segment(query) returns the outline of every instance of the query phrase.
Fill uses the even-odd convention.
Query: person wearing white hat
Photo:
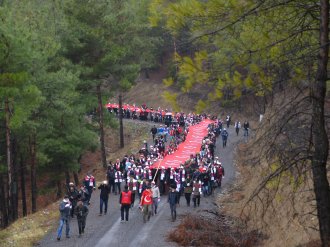
[[[60,224],[57,231],[57,239],[59,242],[60,238],[61,240],[62,230],[65,222],[66,226],[66,237],[69,238],[70,238],[70,226],[69,221],[70,213],[72,206],[70,202],[69,197],[66,195],[63,200],[60,204],[59,208],[60,214]]]

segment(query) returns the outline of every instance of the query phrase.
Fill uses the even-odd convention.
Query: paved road
[[[206,209],[212,209],[214,206],[214,196],[201,199],[201,208],[186,207],[184,196],[181,197],[180,205],[177,209],[178,219],[175,223],[171,222],[170,212],[169,207],[166,202],[167,197],[162,197],[159,207],[159,213],[155,216],[151,217],[150,221],[144,224],[142,219],[142,215],[137,206],[130,210],[129,223],[120,223],[120,213],[119,196],[111,194],[109,200],[109,205],[108,214],[103,216],[98,216],[99,208],[99,192],[95,191],[92,196],[92,203],[90,207],[90,212],[87,219],[87,224],[84,235],[78,239],[78,229],[76,219],[71,220],[71,238],[67,240],[64,236],[59,243],[56,239],[56,229],[48,234],[39,244],[39,246],[52,247],[52,246],[61,247],[69,247],[82,246],[91,247],[95,246],[100,247],[104,247],[108,246],[115,247],[147,246],[164,247],[178,246],[175,243],[167,242],[166,237],[167,233],[172,230],[175,226],[179,224],[181,218],[188,213],[197,213],[201,210]],[[232,126],[229,130],[229,137],[226,148],[222,148],[221,138],[218,138],[215,152],[222,162],[225,169],[225,176],[222,189],[232,182],[235,176],[235,170],[233,164],[233,153],[238,141],[242,139],[241,134],[237,138]],[[218,194],[221,189],[217,189]],[[65,230],[63,235],[65,236]]]

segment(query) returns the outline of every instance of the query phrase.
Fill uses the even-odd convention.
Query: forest
[[[134,82],[141,70],[147,70],[157,66],[162,44],[162,37],[156,28],[148,28],[147,11],[148,1],[83,1],[79,0],[67,1],[20,0],[1,1],[0,8],[1,21],[0,34],[0,79],[1,119],[0,140],[1,226],[5,227],[18,218],[18,207],[23,216],[27,215],[26,193],[31,194],[31,213],[36,212],[38,191],[36,179],[47,173],[51,178],[50,184],[58,187],[58,195],[62,193],[60,181],[71,172],[77,180],[76,173],[79,169],[79,159],[86,150],[94,150],[99,146],[105,147],[98,140],[98,136],[103,134],[103,122],[107,125],[115,124],[107,115],[103,116],[105,100],[115,91],[127,90]],[[87,116],[92,113],[97,114],[97,124],[87,121]],[[25,182],[29,181],[31,191],[25,191]],[[22,194],[22,205],[18,205],[18,194]]]
[[[169,88],[176,89],[177,93],[164,92],[164,96],[176,111],[180,110],[177,97],[182,94],[188,94],[200,87],[207,90],[206,96],[195,100],[195,112],[208,111],[216,103],[221,102],[221,107],[238,107],[244,112],[244,97],[251,95],[258,106],[255,113],[268,116],[262,124],[265,131],[256,135],[256,143],[260,149],[260,156],[251,158],[255,164],[266,163],[268,168],[263,179],[250,197],[249,203],[267,203],[263,208],[267,210],[270,201],[275,200],[280,187],[289,185],[293,193],[310,179],[314,182],[312,189],[316,206],[314,214],[318,217],[318,229],[323,247],[330,244],[330,194],[328,169],[329,135],[326,124],[330,121],[327,114],[329,83],[329,0],[143,0],[0,0],[0,7],[0,181],[0,227],[6,227],[20,216],[26,216],[30,207],[32,213],[37,212],[38,178],[44,174],[51,176],[50,184],[57,187],[58,196],[62,195],[61,182],[71,174],[77,179],[80,158],[86,150],[101,149],[103,166],[107,163],[104,142],[104,128],[116,126],[116,122],[105,113],[104,104],[110,96],[128,91],[142,73],[146,75],[161,66],[165,54],[170,54],[171,59],[167,66],[168,76],[162,82]],[[27,205],[26,194],[31,195],[31,205]],[[95,116],[94,121],[88,121],[90,115]],[[272,114],[267,114],[267,109],[273,109]],[[25,190],[28,182],[30,191]]]

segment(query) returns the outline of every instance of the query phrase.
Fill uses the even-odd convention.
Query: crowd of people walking
[[[225,172],[219,157],[215,155],[215,146],[218,138],[221,134],[224,149],[226,147],[229,134],[224,125],[230,126],[230,116],[226,118],[226,123],[219,119],[212,117],[213,121],[208,127],[208,133],[201,142],[201,147],[199,153],[191,154],[189,159],[178,167],[166,167],[162,166],[157,169],[151,169],[153,163],[176,151],[177,146],[184,141],[191,125],[196,124],[211,116],[179,113],[174,117],[169,125],[153,126],[150,131],[153,141],[152,146],[145,142],[138,154],[126,155],[121,159],[109,162],[104,181],[98,184],[92,174],[88,173],[85,177],[82,185],[79,190],[73,183],[69,183],[67,196],[63,200],[60,205],[61,218],[56,239],[61,240],[62,228],[66,223],[66,237],[70,238],[70,228],[69,224],[70,218],[77,217],[79,232],[80,237],[84,232],[92,192],[97,188],[100,192],[100,216],[107,215],[109,194],[119,195],[120,213],[121,222],[129,222],[129,212],[137,203],[142,213],[144,223],[148,222],[152,216],[157,215],[158,204],[162,196],[166,195],[170,208],[172,222],[177,219],[176,205],[180,204],[180,198],[184,195],[186,206],[200,207],[201,198],[213,195],[216,188],[220,188]],[[239,133],[240,124],[237,120],[235,124],[236,133]]]

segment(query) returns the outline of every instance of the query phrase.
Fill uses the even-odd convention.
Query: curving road
[[[178,219],[174,224],[171,220],[169,207],[166,202],[168,197],[163,196],[159,205],[158,214],[152,217],[149,222],[143,224],[142,215],[137,206],[130,210],[129,223],[120,223],[120,212],[119,195],[110,194],[109,200],[108,215],[98,216],[99,210],[99,192],[95,191],[92,196],[90,212],[87,218],[87,223],[84,235],[78,239],[78,228],[76,219],[73,219],[70,224],[71,230],[71,239],[65,239],[65,229],[63,229],[63,235],[61,241],[56,240],[56,226],[54,226],[54,230],[47,235],[38,244],[38,246],[53,247],[51,246],[62,247],[95,247],[93,246],[102,247],[129,247],[146,246],[165,247],[177,246],[175,243],[167,242],[166,237],[167,233],[172,230],[178,225],[183,216],[188,213],[197,213],[201,210],[206,209],[210,209],[214,207],[214,197],[201,198],[201,205],[199,208],[187,207],[184,196],[181,197],[180,205],[177,209]],[[217,139],[216,149],[215,153],[220,159],[225,169],[225,176],[222,189],[227,186],[232,182],[235,176],[235,171],[233,161],[234,150],[237,144],[242,138],[243,132],[237,137],[232,126],[229,129],[229,136],[226,149],[222,148],[221,138]],[[216,193],[221,191],[217,188]]]

